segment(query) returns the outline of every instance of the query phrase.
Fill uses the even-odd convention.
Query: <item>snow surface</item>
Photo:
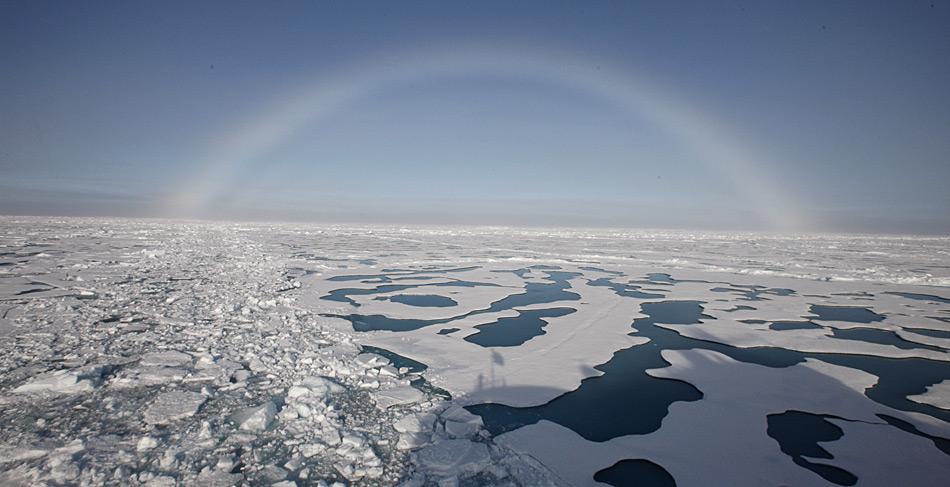
[[[927,387],[926,392],[918,395],[908,396],[908,399],[923,404],[929,404],[942,409],[950,410],[950,380],[945,380],[941,382]]]
[[[845,433],[840,439],[821,444],[834,458],[813,460],[850,471],[862,485],[940,485],[950,472],[948,459],[931,438],[950,438],[947,417],[950,375],[921,382],[905,403],[884,405],[867,392],[881,380],[872,373],[812,358],[785,368],[739,362],[711,349],[662,350],[669,366],[648,371],[649,375],[687,382],[703,392],[702,400],[672,403],[658,431],[595,442],[547,419],[492,438],[483,420],[460,406],[490,402],[522,407],[541,405],[580,386],[620,349],[658,346],[632,328],[644,302],[699,300],[705,316],[700,323],[655,325],[705,342],[754,350],[762,347],[849,356],[925,360],[934,371],[950,369],[950,238],[921,237],[772,235],[649,231],[371,227],[0,217],[0,422],[0,484],[259,485],[451,485],[455,484],[594,485],[593,474],[623,459],[647,459],[671,473],[679,485],[822,485],[825,480],[795,463],[766,432],[766,416],[794,410],[826,416]],[[481,326],[523,311],[567,307],[577,311],[545,320],[544,332],[519,346],[487,347],[463,340]],[[491,304],[525,292],[527,284],[549,284],[551,271],[578,273],[568,279],[579,300],[538,300],[494,311]],[[357,314],[439,322],[408,331],[356,331],[344,317]],[[811,311],[814,305],[864,307],[884,317],[871,323],[822,320]],[[433,295],[452,299],[456,306],[413,307],[387,299],[397,295]],[[867,328],[896,344],[836,338],[835,332]],[[817,328],[774,331],[773,321],[811,321]],[[345,301],[325,299],[339,289],[356,289]],[[886,422],[880,414],[908,424],[904,430]]]

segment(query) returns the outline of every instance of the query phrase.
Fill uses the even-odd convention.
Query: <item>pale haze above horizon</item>
[[[23,215],[158,217],[368,223],[667,228],[949,234],[950,225],[950,2],[345,2],[75,2],[9,1],[0,7],[0,214]]]

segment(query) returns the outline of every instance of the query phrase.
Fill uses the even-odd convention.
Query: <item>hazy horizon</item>
[[[519,232],[570,231],[599,233],[630,232],[655,232],[675,234],[688,234],[693,233],[710,235],[723,234],[736,237],[745,235],[777,237],[802,236],[819,237],[852,237],[863,236],[887,238],[917,237],[927,239],[950,239],[950,233],[937,233],[888,231],[804,230],[753,229],[713,227],[633,226],[607,225],[516,223],[506,224],[501,223],[457,222],[410,221],[406,222],[379,220],[316,219],[264,217],[195,217],[83,214],[53,214],[1,213],[0,219],[34,219],[39,221],[60,219],[81,221],[90,220],[141,222],[163,222],[189,224],[270,226],[297,226],[301,229],[331,227],[350,229],[369,228],[388,229],[403,228],[413,230],[430,229],[447,230],[460,229],[483,230],[499,230]]]

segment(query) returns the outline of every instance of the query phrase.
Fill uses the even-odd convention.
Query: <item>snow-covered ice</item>
[[[143,420],[147,423],[161,425],[168,424],[175,421],[193,416],[208,398],[201,393],[186,391],[172,391],[159,394],[145,411]]]
[[[928,404],[946,410],[950,410],[950,380],[944,380],[944,381],[928,386],[926,392],[918,395],[908,396],[908,399],[919,403]]]
[[[273,402],[268,401],[261,405],[247,408],[238,411],[231,416],[231,419],[238,425],[239,429],[256,432],[261,432],[266,430],[275,419],[277,412],[277,408]]]
[[[950,426],[950,239],[934,237],[849,236],[552,229],[353,227],[336,226],[2,217],[0,221],[0,448],[0,484],[257,485],[595,485],[594,476],[623,460],[644,460],[670,474],[679,485],[833,484],[851,476],[861,485],[939,485],[948,477]],[[553,400],[590,393],[588,385],[621,369],[650,382],[695,388],[695,399],[648,405],[658,427],[634,434],[618,431],[602,442],[583,436],[622,418],[595,418]],[[771,423],[796,413],[835,433],[832,439],[802,425],[799,438],[784,437]],[[486,403],[517,412],[522,423],[484,413]],[[490,324],[505,341],[469,340]],[[540,312],[544,323],[518,321],[525,312]],[[794,447],[825,454],[824,458],[794,453]],[[628,407],[643,413],[647,400]]]

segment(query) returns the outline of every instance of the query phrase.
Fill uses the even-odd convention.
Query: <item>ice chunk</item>
[[[44,457],[48,452],[42,449],[29,448],[16,446],[0,446],[0,465],[22,461],[32,460]]]
[[[169,476],[157,476],[147,481],[144,485],[147,487],[173,487],[177,484],[174,478]]]
[[[300,446],[300,451],[304,457],[309,458],[321,454],[326,448],[325,446],[319,443],[311,443]]]
[[[394,367],[390,365],[386,365],[379,369],[379,375],[389,377],[399,377],[399,371]]]
[[[235,413],[231,416],[231,420],[235,422],[241,430],[258,432],[265,431],[271,424],[274,420],[277,413],[277,408],[273,402],[268,401],[263,404],[258,406],[244,409]]]
[[[399,435],[399,440],[397,441],[396,448],[400,450],[406,450],[418,448],[429,443],[431,439],[431,434],[427,433],[404,433]]]
[[[154,352],[143,355],[139,363],[144,366],[158,366],[175,367],[189,365],[192,363],[192,358],[190,355],[176,351],[165,351],[161,352]]]
[[[416,403],[424,399],[426,395],[417,389],[409,385],[401,385],[388,389],[379,391],[375,396],[377,406],[383,410],[395,405]]]
[[[425,414],[415,413],[404,416],[394,424],[394,427],[397,432],[404,433],[411,433],[428,432],[432,431],[436,419],[435,415],[427,413]]]
[[[328,445],[331,446],[336,446],[340,444],[342,440],[340,434],[337,430],[332,428],[328,428],[323,431],[320,436],[320,439]]]
[[[286,479],[288,474],[287,470],[284,469],[276,465],[268,465],[259,471],[259,475],[265,480],[269,482],[276,482],[278,483]]]
[[[445,421],[445,432],[452,438],[470,438],[476,435],[479,430],[479,425],[473,422],[469,423],[465,423],[453,421]]]
[[[304,387],[295,385],[289,388],[287,394],[287,398],[296,398],[308,395],[312,392],[309,388]]]
[[[315,394],[322,395],[326,395],[332,393],[338,393],[344,390],[342,386],[331,380],[323,377],[312,377],[303,381],[303,385],[311,389]]]
[[[472,413],[460,406],[453,404],[444,410],[440,415],[443,420],[464,423],[482,424],[482,421],[481,417]]]
[[[200,473],[197,480],[197,484],[207,486],[223,487],[236,485],[240,483],[244,478],[242,474],[234,474],[224,471],[215,470],[213,471],[206,469]]]
[[[416,456],[422,468],[428,473],[440,477],[474,473],[480,471],[490,464],[491,459],[486,445],[460,439],[444,440],[420,450]]]
[[[380,355],[373,353],[362,353],[356,357],[355,362],[363,368],[374,368],[389,365],[390,361],[386,358]]]
[[[362,437],[354,433],[345,433],[342,438],[342,445],[349,445],[353,447],[360,447],[363,445],[364,441]]]
[[[153,449],[158,445],[158,441],[154,438],[149,436],[144,436],[137,442],[136,450],[141,452]]]
[[[30,381],[14,389],[13,392],[18,393],[40,393],[47,392],[65,394],[84,392],[95,389],[95,383],[93,378],[80,378],[83,376],[76,371],[64,370],[59,370],[42,374],[35,377]]]
[[[343,392],[342,386],[324,377],[315,376],[305,379],[297,384],[291,386],[287,393],[287,397],[293,399],[308,396],[323,397],[331,393]]]
[[[374,380],[372,381],[366,381],[359,383],[359,387],[363,389],[375,389],[379,388],[380,384],[378,380]]]
[[[162,385],[182,381],[188,373],[185,369],[168,367],[154,366],[135,368],[125,371],[111,381],[111,385],[118,388]]]
[[[188,391],[169,391],[159,395],[145,412],[144,417],[145,422],[151,424],[167,424],[183,418],[193,416],[204,403],[207,399],[206,395],[200,393]]]

